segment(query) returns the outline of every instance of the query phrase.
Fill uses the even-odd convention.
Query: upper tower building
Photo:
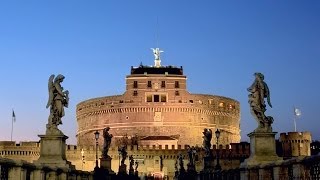
[[[202,145],[202,133],[204,128],[210,128],[214,132],[218,127],[221,132],[220,140],[221,144],[238,143],[240,140],[240,103],[232,99],[220,96],[200,94],[192,94],[187,91],[186,78],[182,67],[168,66],[161,66],[160,52],[163,52],[158,48],[153,49],[155,57],[155,62],[154,66],[147,66],[131,67],[131,74],[126,76],[126,91],[121,95],[109,96],[91,99],[82,102],[77,105],[77,115],[78,129],[77,133],[78,141],[78,145],[82,145],[95,144],[93,134],[96,130],[101,131],[108,126],[112,129],[110,131],[114,136],[116,142],[116,139],[125,135],[131,136],[136,135],[142,138],[153,135],[153,139],[161,138],[168,139],[176,139],[180,145]]]

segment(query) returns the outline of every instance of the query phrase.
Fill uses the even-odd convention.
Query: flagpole
[[[293,120],[294,118],[294,132],[298,132],[296,130],[296,116],[295,114]]]
[[[13,126],[14,116],[12,114],[12,122],[11,135],[11,140],[12,142],[13,130]],[[12,109],[13,114],[14,112],[14,110]]]
[[[293,110],[294,114],[293,118],[294,124],[294,132],[296,132],[296,108],[294,105],[293,108],[294,112]]]

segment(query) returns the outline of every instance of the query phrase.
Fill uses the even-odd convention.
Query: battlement
[[[287,133],[281,133],[280,136],[279,141],[281,142],[282,146],[282,156],[286,158],[301,156],[310,156],[311,154],[310,146],[311,140],[311,133],[309,132],[289,132]]]
[[[0,141],[0,147],[31,147],[29,148],[34,147],[36,148],[40,147],[40,142],[36,141],[22,141],[18,143],[14,141]]]
[[[279,137],[280,142],[287,142],[298,143],[309,142],[310,144],[311,140],[311,133],[307,131],[305,132],[295,132],[281,133],[280,135],[280,139]]]
[[[128,146],[128,151],[127,149],[128,154],[132,154],[133,155],[137,154],[142,155],[172,155],[173,159],[175,154],[176,155],[181,154],[179,153],[185,154],[187,153],[188,145],[183,146],[179,145],[177,146],[173,145],[170,147],[167,145],[163,146],[161,145],[157,145],[149,146],[151,145],[139,146],[136,145],[132,146]],[[240,143],[233,143],[229,145],[224,146],[222,145],[219,146],[219,153],[222,158],[226,157],[227,158],[236,157],[234,158],[240,157],[249,156],[250,152],[250,144],[246,142],[242,142]],[[67,145],[66,152],[68,154],[76,154],[81,152],[81,150],[85,151],[87,155],[88,154],[95,154],[95,146],[85,146]],[[111,156],[119,154],[118,153],[118,148],[113,146],[114,147],[110,147],[109,151]],[[215,157],[216,154],[216,145],[212,145],[212,152]],[[98,151],[100,155],[102,148],[101,147],[98,147]],[[200,150],[201,153],[203,153],[202,148],[200,147],[195,147]]]

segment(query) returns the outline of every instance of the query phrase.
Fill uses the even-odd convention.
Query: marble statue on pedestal
[[[110,149],[111,142],[113,135],[109,133],[110,127],[106,127],[103,131],[104,142],[103,147],[102,154],[102,158],[107,158],[109,157],[108,153],[109,147]]]
[[[205,128],[203,132],[203,147],[205,151],[205,157],[211,157],[212,155],[211,150],[210,152],[211,144],[212,135],[212,131],[211,129],[207,129]]]
[[[126,146],[122,146],[118,148],[118,151],[121,156],[122,160],[121,158],[121,164],[119,165],[125,165],[125,161],[127,157],[128,152],[127,154]]]
[[[193,145],[192,147],[188,146],[187,153],[189,158],[189,162],[188,165],[193,166],[195,166],[195,158],[197,151],[196,153],[196,149]]]
[[[61,84],[65,77],[60,74],[55,77],[55,75],[51,75],[49,78],[48,85],[49,96],[46,108],[50,108],[50,114],[48,118],[48,122],[46,126],[46,135],[37,135],[41,138],[40,141],[40,154],[39,159],[35,161],[35,163],[44,164],[50,166],[75,169],[74,165],[71,164],[66,158],[66,140],[69,137],[65,136],[58,128],[58,125],[62,124],[62,118],[65,114],[64,107],[68,107],[69,101],[69,92],[62,87]]]
[[[272,132],[272,128],[271,125],[273,122],[273,117],[265,115],[266,107],[265,99],[266,97],[268,105],[272,108],[271,102],[270,99],[270,94],[269,89],[267,85],[264,81],[264,75],[260,73],[255,73],[254,76],[255,76],[255,80],[251,86],[247,89],[250,94],[248,95],[251,113],[255,119],[258,123],[258,126],[255,132]]]
[[[63,88],[61,85],[65,77],[60,74],[55,77],[55,75],[51,75],[49,78],[48,85],[49,96],[48,101],[46,108],[50,108],[50,114],[48,118],[47,130],[46,133],[49,134],[64,134],[58,129],[58,125],[62,124],[62,122],[61,118],[65,115],[64,108],[64,107],[68,107],[69,101],[69,93],[66,89],[65,92]]]
[[[266,108],[266,104],[265,99],[266,99],[268,106],[272,107],[270,99],[270,94],[269,89],[267,85],[264,81],[264,75],[260,73],[255,73],[255,79],[252,85],[246,90],[250,92],[249,97],[250,111],[254,118],[258,123],[258,127],[252,132],[247,135],[250,137],[250,157],[243,162],[240,167],[242,168],[246,168],[249,166],[254,166],[277,161],[283,159],[277,156],[276,149],[275,136],[277,133],[272,130],[273,117],[265,115]]]

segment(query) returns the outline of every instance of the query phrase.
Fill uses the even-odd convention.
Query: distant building
[[[311,146],[311,155],[316,155],[320,153],[320,142],[318,141],[313,141],[310,146]]]
[[[311,140],[311,133],[309,132],[289,132],[287,133],[282,133],[281,132],[279,141],[281,142],[282,146],[282,157],[287,158],[302,156],[310,156],[311,154],[311,150],[310,146]]]

